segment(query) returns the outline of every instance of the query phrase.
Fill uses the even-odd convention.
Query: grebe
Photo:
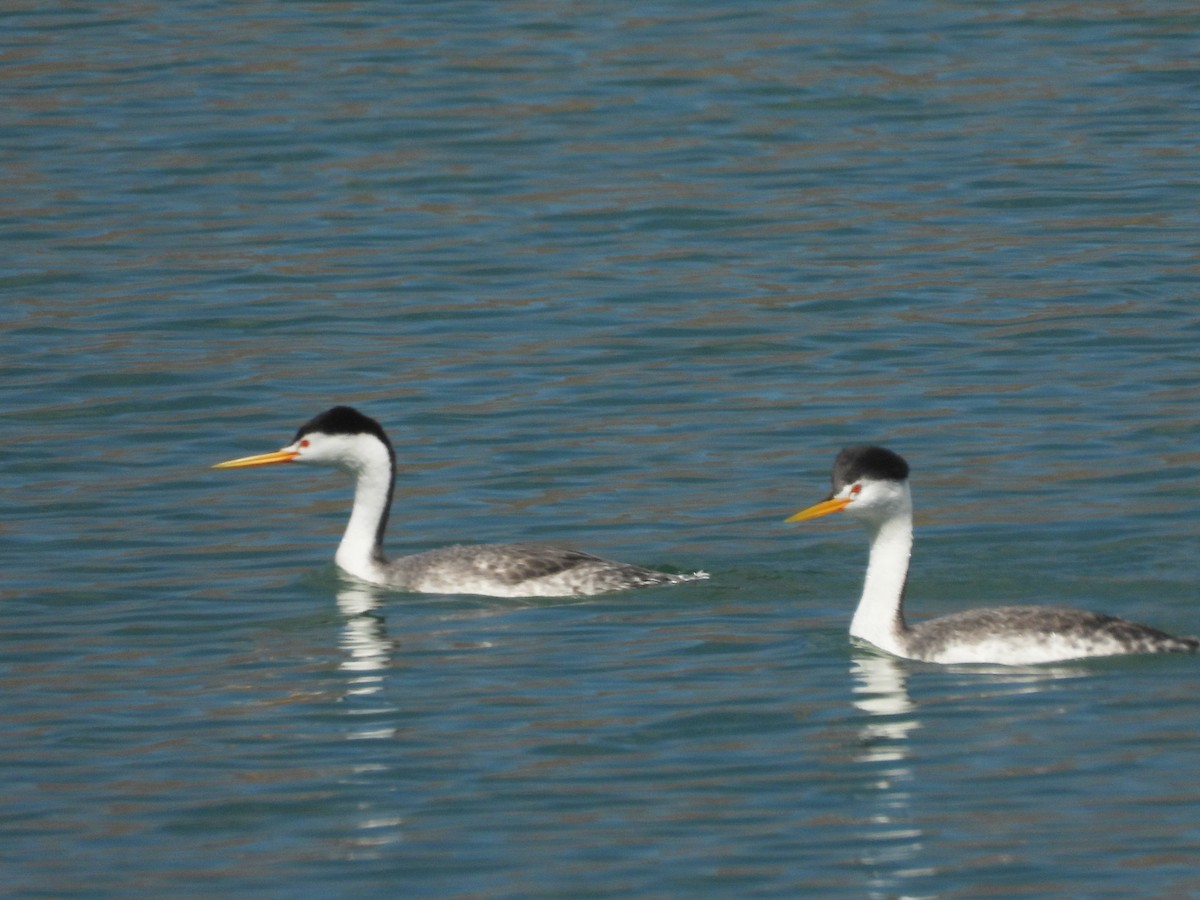
[[[383,553],[383,541],[393,494],[395,460],[393,447],[379,423],[349,406],[336,406],[316,416],[298,430],[291,444],[277,451],[218,463],[214,468],[238,468],[291,462],[330,466],[352,474],[357,482],[351,515],[335,557],[338,567],[360,581],[416,592],[477,594],[500,597],[579,596],[653,585],[678,583],[706,579],[708,573],[672,574],[608,560],[580,551],[539,543],[476,545],[456,545],[387,561]]]
[[[896,656],[938,663],[990,663],[1024,665],[1110,655],[1198,651],[1200,639],[1179,637],[1116,617],[1067,607],[1009,606],[964,611],[909,626],[903,615],[903,602],[913,540],[912,507],[908,463],[893,451],[877,446],[850,446],[838,453],[831,475],[831,497],[790,517],[787,522],[797,522],[843,511],[864,523],[870,532],[871,549],[862,595],[850,626],[850,634]]]

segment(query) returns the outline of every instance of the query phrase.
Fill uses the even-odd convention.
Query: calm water
[[[884,441],[912,461],[920,530],[909,598],[915,616],[1016,599],[1093,606],[1181,632],[1198,632],[1200,249],[1200,17],[1192,3],[655,3],[351,3],[73,3],[1,14],[0,539],[0,872],[13,895],[581,897],[1167,897],[1200,893],[1200,664],[1189,658],[1119,660],[1026,670],[938,668],[877,658],[846,640],[867,546],[850,522],[783,526],[785,516],[824,495],[831,458],[845,442]],[[352,402],[386,423],[403,463],[390,547],[550,538],[644,564],[712,570],[711,582],[572,603],[373,593],[341,582],[331,562],[349,494],[337,475],[308,470],[211,472],[213,461],[281,447],[304,420],[334,402]]]

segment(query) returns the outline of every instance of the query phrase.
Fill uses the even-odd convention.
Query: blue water
[[[941,668],[882,659],[847,642],[867,544],[849,522],[781,523],[826,492],[829,463],[843,443],[881,441],[911,460],[919,531],[908,599],[913,617],[1014,600],[1101,608],[1178,632],[1197,633],[1200,289],[1200,16],[1190,4],[878,3],[225,3],[66,4],[0,12],[0,295],[0,873],[13,896],[864,897],[1183,896],[1200,893],[1199,666],[1191,658],[1131,659],[1024,670]],[[282,446],[309,416],[339,401],[360,406],[390,429],[402,466],[389,544],[396,553],[462,541],[553,539],[645,565],[712,571],[711,582],[579,601],[506,601],[365,591],[341,581],[331,562],[350,491],[337,474],[308,470],[211,471],[212,462]]]

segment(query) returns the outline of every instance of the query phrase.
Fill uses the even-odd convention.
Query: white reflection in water
[[[340,643],[347,655],[338,667],[349,674],[347,695],[366,695],[379,692],[382,688],[383,674],[390,662],[391,645],[386,633],[385,621],[375,611],[381,603],[376,589],[366,585],[345,586],[338,592],[337,601],[339,608],[346,619]]]
[[[907,673],[896,659],[879,656],[863,656],[853,660],[851,671],[854,681],[852,689],[855,695],[854,704],[857,708],[879,718],[867,721],[863,728],[864,756],[859,757],[861,761],[875,761],[906,758],[904,742],[910,732],[920,725],[910,714],[916,709],[906,690]]]
[[[919,866],[918,858],[924,847],[924,836],[911,806],[916,777],[911,761],[910,737],[922,725],[918,707],[906,689],[910,670],[904,661],[863,650],[853,659],[851,668],[854,707],[868,715],[859,728],[860,750],[854,760],[871,768],[873,793],[861,860],[871,871],[872,896],[915,898],[923,896],[903,890],[912,879],[937,875],[935,868]],[[952,667],[959,679],[954,687],[973,703],[980,698],[1018,695],[1044,691],[1061,679],[1087,676],[1087,665],[1032,666],[1028,667],[990,666]]]
[[[888,657],[864,654],[852,660],[854,706],[869,715],[860,728],[860,751],[855,760],[871,767],[875,777],[871,784],[875,791],[868,818],[869,824],[863,846],[862,861],[872,872],[870,884],[876,896],[894,896],[898,885],[915,876],[928,875],[931,871],[912,864],[924,845],[922,832],[912,821],[910,785],[915,777],[909,759],[908,736],[921,725],[906,687],[908,672],[898,660]]]
[[[346,584],[337,594],[338,607],[345,618],[340,644],[345,654],[338,669],[348,675],[345,697],[348,716],[364,717],[364,724],[351,728],[346,735],[347,740],[388,740],[396,737],[395,708],[378,705],[392,658],[393,644],[387,635],[385,620],[379,611],[381,596],[377,589],[365,584]],[[363,800],[359,805],[356,829],[345,841],[347,859],[377,859],[384,848],[401,842],[404,836],[403,819],[379,810],[374,800]],[[374,780],[389,768],[379,763],[364,763],[353,767],[354,780]]]

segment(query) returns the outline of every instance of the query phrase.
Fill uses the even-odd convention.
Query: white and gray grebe
[[[896,453],[878,446],[852,446],[841,450],[833,466],[831,497],[790,517],[787,522],[797,522],[843,511],[867,525],[872,545],[863,590],[849,633],[895,656],[938,663],[982,663],[1024,665],[1122,654],[1196,652],[1200,645],[1198,638],[1176,636],[1113,616],[1069,608],[1030,606],[1008,606],[965,611],[911,625],[906,622],[902,608],[913,541],[912,505],[908,463]]]
[[[395,475],[395,452],[379,422],[348,406],[338,406],[321,413],[300,428],[289,445],[277,451],[221,462],[213,468],[236,468],[295,462],[333,467],[353,475],[357,482],[351,515],[334,560],[344,572],[362,581],[415,592],[477,594],[500,597],[579,596],[646,586],[703,580],[707,573],[671,574],[601,558],[584,552],[541,543],[457,545],[390,560],[384,556],[383,540],[392,501]]]

